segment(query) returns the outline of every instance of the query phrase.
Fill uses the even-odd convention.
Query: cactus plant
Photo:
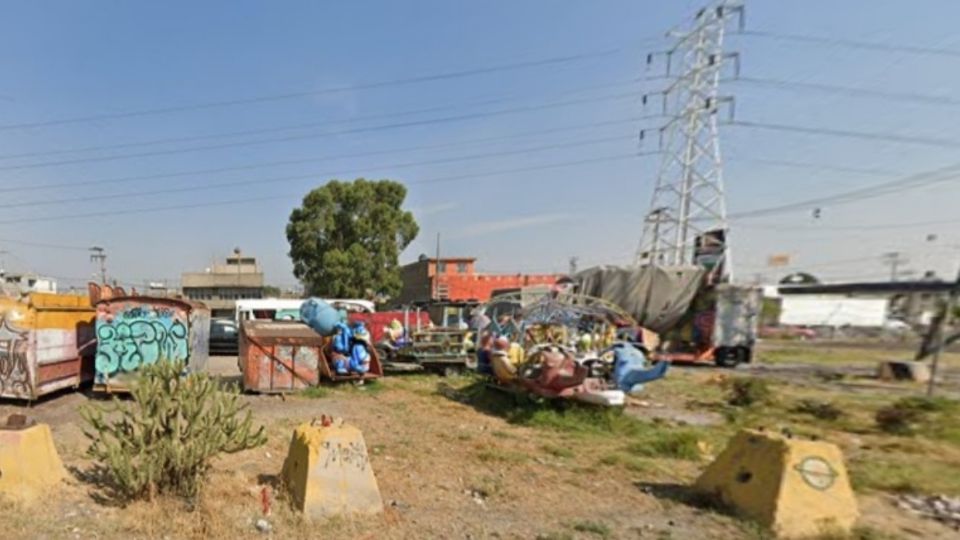
[[[107,480],[117,496],[123,499],[150,499],[159,494],[168,493],[192,499],[198,495],[213,458],[222,452],[231,453],[259,446],[266,442],[263,425],[254,431],[250,410],[241,401],[235,385],[222,390],[217,387],[217,382],[205,374],[195,373],[184,374],[184,364],[179,362],[161,362],[143,368],[132,392],[132,403],[124,403],[115,399],[110,405],[86,408],[81,412],[90,429],[83,432],[92,441],[87,453],[96,460],[98,472]]]

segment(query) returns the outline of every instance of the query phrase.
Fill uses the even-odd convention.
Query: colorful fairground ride
[[[496,296],[482,308],[477,356],[478,372],[491,376],[500,389],[533,394],[548,399],[570,399],[592,404],[617,407],[625,404],[626,394],[640,392],[643,384],[664,377],[668,368],[668,362],[648,363],[646,350],[637,338],[642,329],[630,315],[616,305],[598,298],[562,291],[552,290],[536,296],[520,292]]]

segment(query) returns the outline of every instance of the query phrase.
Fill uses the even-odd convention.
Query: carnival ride
[[[561,398],[608,406],[624,406],[626,393],[640,391],[643,383],[658,379],[666,374],[668,363],[662,362],[648,367],[645,350],[633,338],[640,327],[631,316],[616,305],[598,298],[573,293],[553,291],[532,300],[515,292],[493,298],[483,309],[489,321],[481,331],[478,353],[478,372],[492,376],[500,388],[531,393],[547,399]]]

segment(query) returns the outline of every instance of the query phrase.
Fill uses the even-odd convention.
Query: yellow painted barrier
[[[25,423],[25,418],[18,415],[12,415],[5,425],[0,425],[0,496],[24,503],[34,502],[49,494],[65,476],[64,468],[54,445],[49,426],[45,424]]]
[[[370,464],[362,433],[355,427],[343,424],[342,420],[330,422],[325,417],[323,421],[303,424],[295,429],[282,472],[282,478],[296,508],[310,518],[323,519],[346,514],[375,514],[383,511],[383,505],[376,479]]]
[[[746,516],[768,527],[780,538],[802,538],[837,532],[850,532],[858,517],[857,503],[851,488],[840,448],[827,442],[792,439],[780,435],[752,430],[744,430],[737,434],[697,481],[694,489],[712,496]]]

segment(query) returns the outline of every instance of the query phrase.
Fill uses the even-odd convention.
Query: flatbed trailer
[[[758,323],[762,301],[762,293],[760,288],[727,284],[719,284],[703,291],[694,301],[690,310],[678,326],[662,335],[660,344],[651,350],[651,359],[659,361],[713,364],[724,367],[734,367],[739,364],[751,362],[758,331]]]
[[[476,367],[476,357],[467,345],[467,340],[471,331],[467,330],[445,328],[415,330],[411,335],[411,344],[390,352],[389,367],[394,368],[398,371],[412,371],[417,369],[408,366],[419,366],[419,370],[428,371],[446,375],[453,375]]]

